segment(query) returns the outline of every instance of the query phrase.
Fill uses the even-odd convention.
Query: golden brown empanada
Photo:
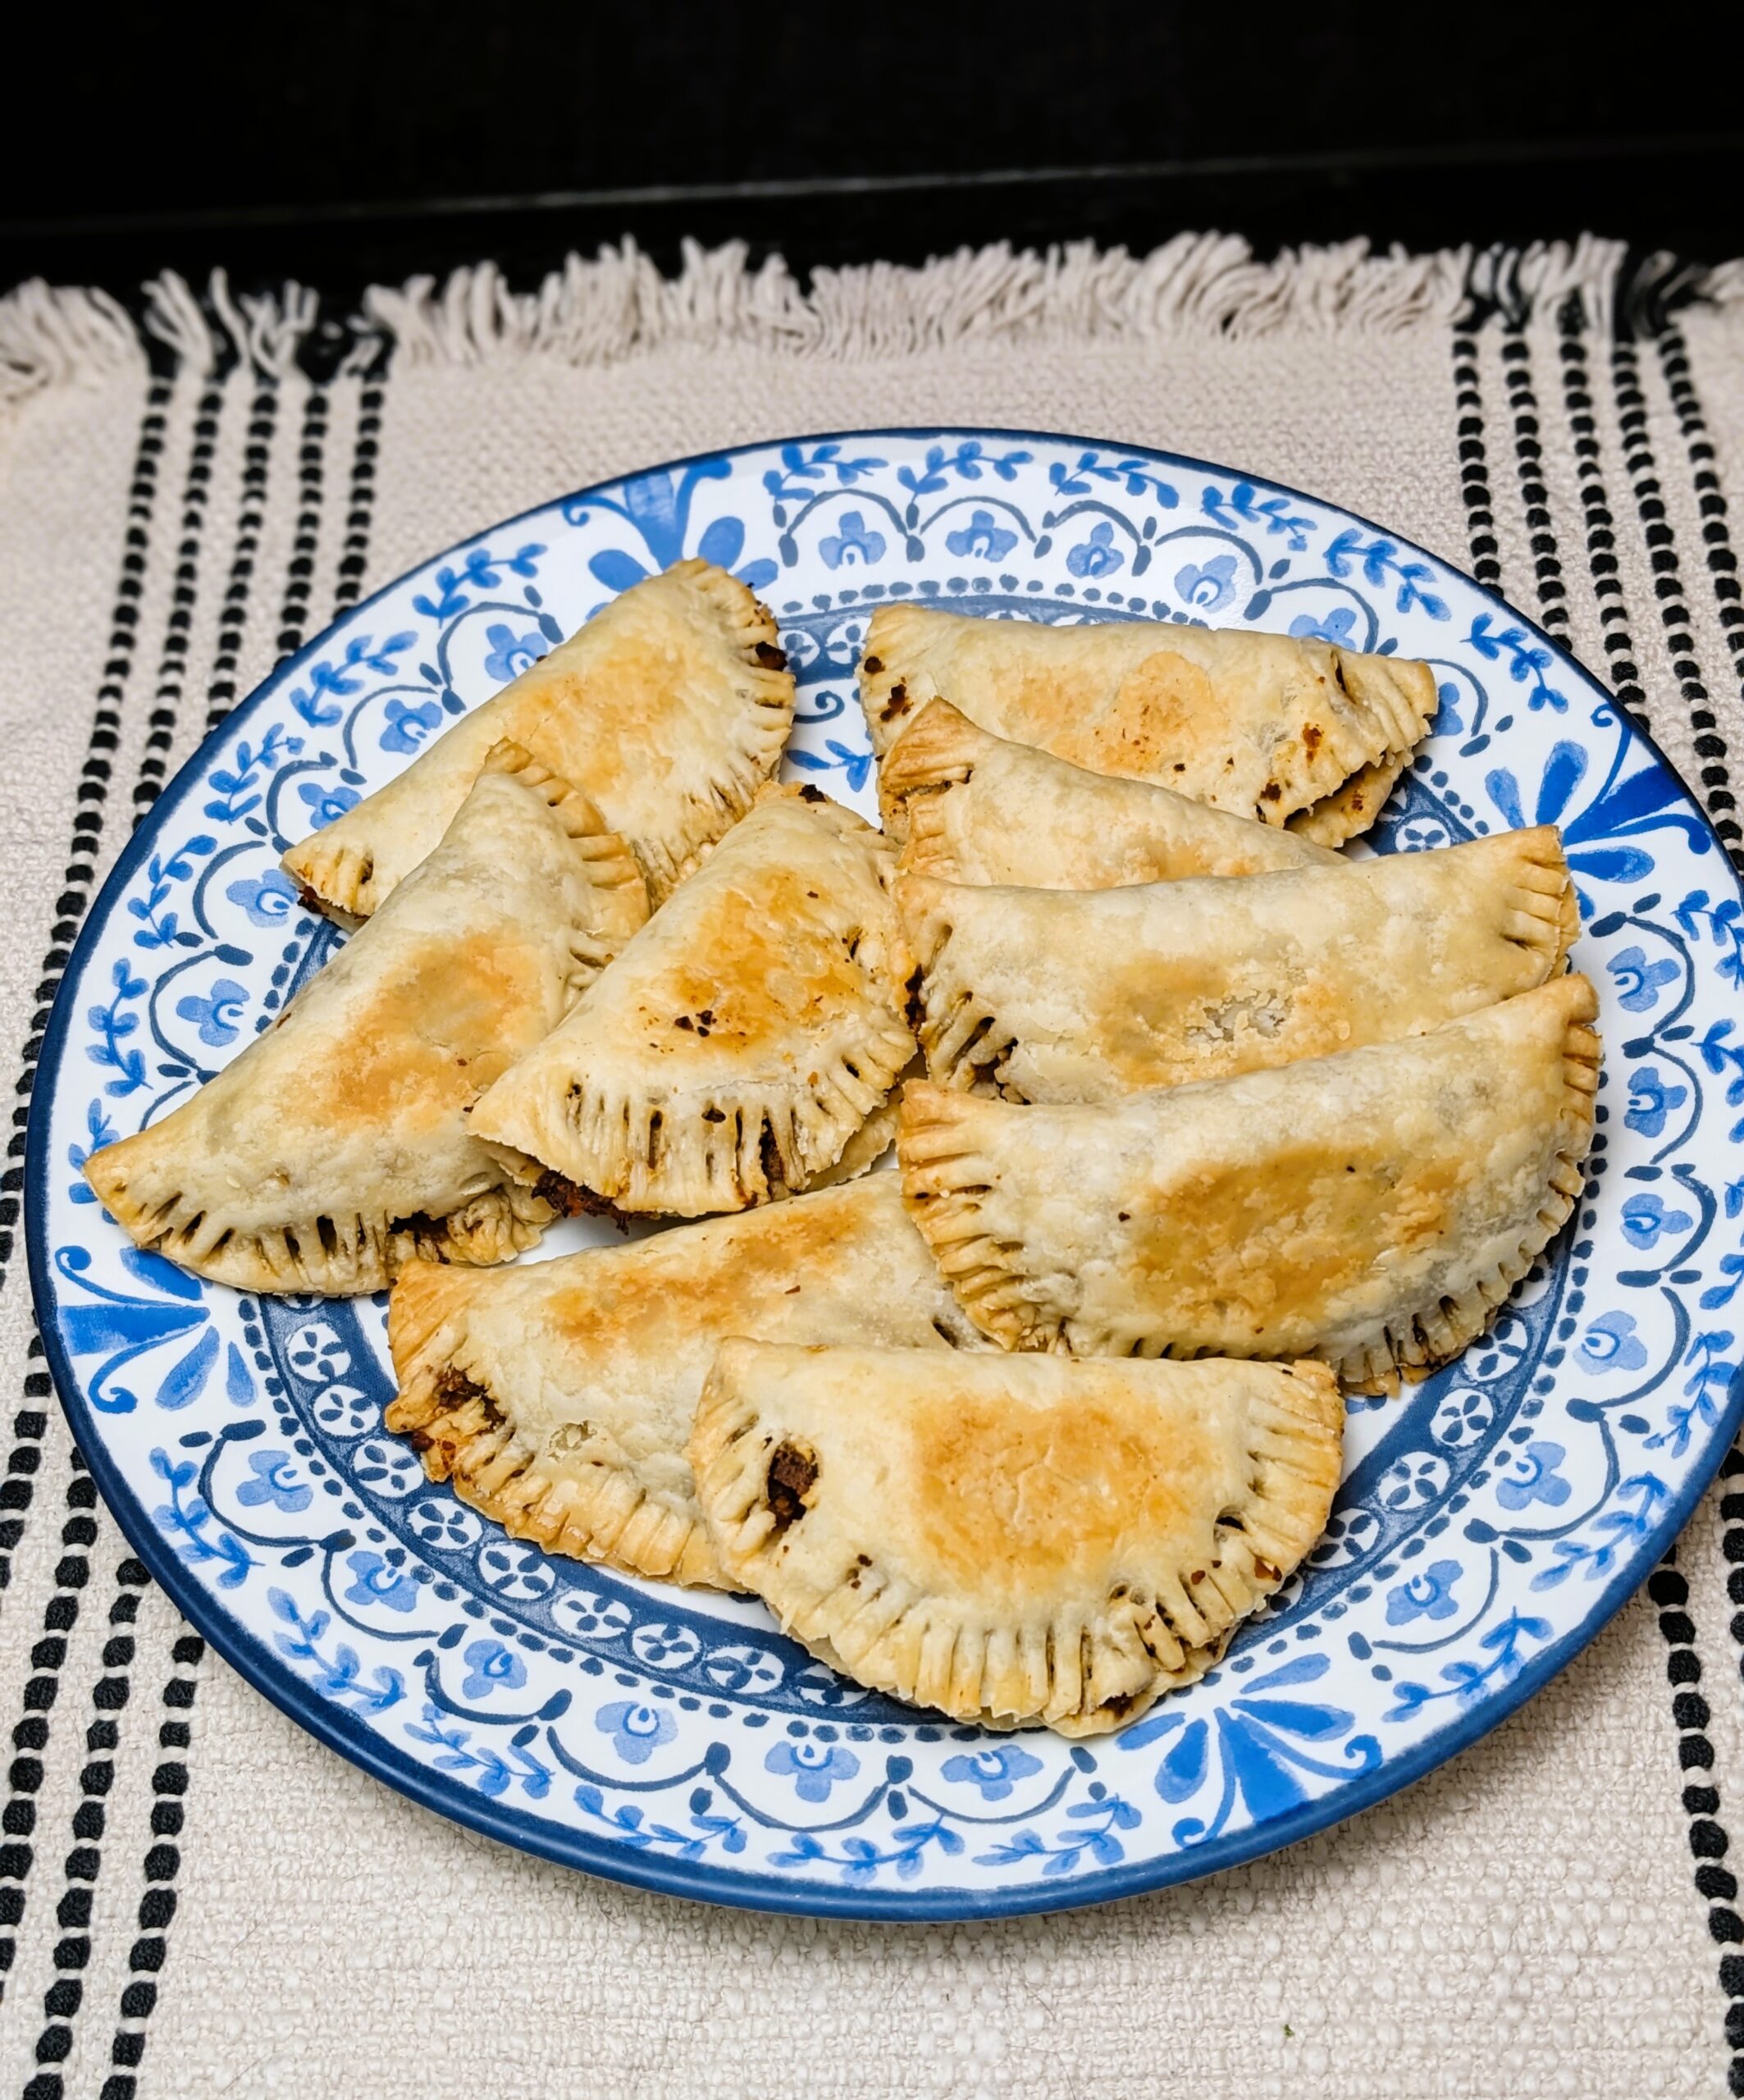
[[[915,1217],[970,1317],[1007,1349],[1066,1348],[1077,1354],[1322,1357],[1357,1390],[1386,1391],[1450,1358],[1479,1332],[1566,1218],[1582,1189],[1600,1058],[1592,986],[1569,975],[1416,1038],[1096,1106],[1019,1107],[914,1082],[905,1090],[897,1149]]]
[[[1555,828],[1545,825],[1446,848],[1240,877],[1211,877],[1089,892],[963,885],[911,874],[897,879],[898,909],[923,974],[920,1036],[933,1079],[1034,1102],[1110,1101],[1136,1089],[1217,1078],[1422,1033],[1446,1020],[1535,987],[1559,969],[1578,928],[1578,905]]]
[[[1400,762],[1423,734],[1438,701],[1429,666],[1390,656],[1355,654],[1317,639],[1164,623],[1107,621],[1069,625],[975,619],[906,603],[881,605],[867,626],[859,687],[874,750],[882,756],[927,701],[943,696],[980,727],[1103,773],[1159,782],[1194,800],[1276,825],[1313,818],[1308,835],[1329,847],[1367,827],[1380,808],[1374,793],[1335,801],[1353,776]]]
[[[1139,1714],[1164,1691],[1194,1681],[1221,1655],[1234,1625],[1277,1588],[1320,1537],[1339,1478],[1344,1412],[1335,1379],[1322,1364],[1091,1363],[868,1348],[797,1348],[733,1340],[722,1344],[698,1407],[691,1448],[700,1499],[726,1573],[764,1596],[786,1629],[861,1683],[971,1721],[1006,1727],[1040,1719],[1070,1737],[1103,1732]]]
[[[1337,856],[1302,836],[1194,801],[1160,784],[1090,771],[1042,750],[979,729],[948,701],[930,701],[884,758],[879,778],[886,832],[904,841],[898,868],[956,883],[1090,890],[1204,875],[1244,875],[1335,861]]]
[[[90,1156],[84,1172],[102,1201],[138,1243],[210,1279],[258,1292],[364,1293],[382,1289],[406,1260],[496,1262],[535,1243],[555,1211],[517,1183],[468,1130],[467,1107],[515,1057],[541,1039],[647,914],[646,892],[633,857],[584,797],[516,746],[497,745],[435,851],[283,1011],[218,1075],[161,1121]]]
[[[400,1391],[386,1413],[387,1427],[411,1436],[429,1470],[516,1536],[644,1575],[730,1588],[701,1524],[686,1449],[696,1403],[719,1340],[737,1333],[797,1342],[860,1342],[946,1350],[949,1345],[986,1346],[956,1307],[906,1212],[897,1176],[882,1172],[853,1184],[731,1217],[675,1228],[621,1248],[587,1252],[486,1275],[418,1263],[402,1272],[389,1308],[389,1333]]]
[[[629,841],[657,903],[676,882],[682,864],[724,833],[746,811],[759,784],[773,774],[791,724],[794,693],[772,616],[734,577],[694,559],[636,585],[603,607],[567,641],[428,746],[399,776],[285,854],[283,865],[320,903],[354,918],[369,915],[435,846],[496,740],[511,737],[596,801],[609,829]]]
[[[546,1170],[624,1212],[691,1215],[732,1211],[799,1190],[835,1164],[884,1098],[915,1048],[903,1012],[911,965],[889,895],[893,856],[883,835],[817,791],[768,786],[754,807],[620,955],[556,1032],[502,1077],[473,1112],[475,1133],[509,1153],[529,1181]]]

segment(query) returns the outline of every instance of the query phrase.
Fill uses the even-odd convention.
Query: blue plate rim
[[[308,1733],[378,1781],[433,1812],[517,1849],[607,1879],[701,1901],[756,1911],[915,1923],[946,1922],[1075,1910],[1193,1881],[1281,1851],[1392,1796],[1486,1736],[1586,1647],[1633,1594],[1694,1513],[1744,1422],[1744,1371],[1733,1380],[1708,1451],[1659,1524],[1598,1596],[1582,1624],[1538,1655],[1481,1705],[1402,1755],[1277,1818],[1158,1860],[1134,1862],[1058,1887],[906,1892],[821,1886],[655,1859],[524,1810],[509,1811],[477,1792],[450,1785],[325,1701],[230,1616],[180,1562],[111,1459],[59,1338],[58,1303],[43,1233],[50,1166],[48,1122],[78,983],[119,896],[171,814],[197,783],[213,749],[228,739],[325,647],[334,627],[354,621],[418,570],[459,554],[482,536],[475,531],[400,572],[282,661],[200,742],[126,844],[87,914],[63,973],[33,1080],[25,1162],[24,1233],[36,1323],[62,1409],[98,1487],[134,1550],[185,1619],[249,1684]],[[682,455],[555,495],[480,529],[487,536],[646,473],[673,473],[708,459],[735,459],[774,445],[874,439],[1006,441],[1112,449],[1145,462],[1240,480],[1267,492],[1329,509],[1444,569],[1522,623],[1676,780],[1743,901],[1744,883],[1707,813],[1654,737],[1564,645],[1510,602],[1444,557],[1336,501],[1257,474],[1186,454],[1103,438],[993,425],[890,426],[786,434]]]

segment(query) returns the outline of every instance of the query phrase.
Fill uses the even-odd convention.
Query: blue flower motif
[[[486,628],[486,641],[492,646],[482,664],[486,675],[504,684],[517,678],[549,652],[550,643],[536,628],[517,636],[507,624],[495,623]]]
[[[1349,606],[1339,606],[1317,619],[1311,614],[1299,614],[1291,623],[1287,632],[1294,638],[1317,638],[1333,645],[1349,648],[1356,647],[1355,610]],[[1442,690],[1444,696],[1452,690],[1445,687]],[[1233,557],[1226,557],[1230,565],[1233,569]]]
[[[1645,1193],[1629,1198],[1622,1208],[1622,1228],[1625,1236],[1633,1246],[1643,1250],[1650,1249],[1663,1234],[1677,1234],[1687,1230],[1693,1221],[1689,1215],[1678,1210],[1667,1210],[1660,1195]]]
[[[252,924],[258,927],[270,928],[284,924],[297,902],[297,887],[281,870],[275,869],[258,878],[240,880],[227,885],[226,895],[242,909]]]
[[[399,1613],[410,1613],[417,1607],[418,1585],[377,1553],[359,1551],[349,1554],[345,1559],[354,1579],[345,1594],[347,1601],[364,1606],[379,1605]]]
[[[1630,1103],[1624,1119],[1628,1127],[1647,1137],[1656,1137],[1663,1132],[1669,1113],[1679,1108],[1688,1097],[1686,1087],[1664,1080],[1654,1066],[1640,1068],[1630,1075]]]
[[[578,523],[591,509],[597,509],[620,514],[641,535],[657,571],[670,566],[685,552],[692,499],[701,482],[729,478],[732,470],[728,462],[718,456],[691,463],[676,482],[670,473],[658,471],[641,475],[624,484],[623,502],[596,494],[581,500],[578,508],[564,507],[568,523]],[[702,530],[692,552],[733,573],[751,591],[762,590],[778,573],[775,563],[760,558],[738,567],[745,538],[744,524],[735,516],[716,517]],[[606,549],[590,559],[589,571],[610,590],[624,591],[650,573],[649,567],[623,550]]]
[[[1405,1624],[1422,1615],[1438,1621],[1454,1615],[1459,1608],[1452,1592],[1463,1571],[1459,1562],[1442,1559],[1387,1592],[1386,1620],[1390,1625]]]
[[[227,977],[220,977],[212,982],[210,997],[203,999],[191,994],[179,1000],[175,1011],[181,1019],[199,1023],[199,1040],[211,1047],[223,1047],[234,1040],[249,997],[245,986]]]
[[[1579,1345],[1578,1354],[1587,1369],[1600,1372],[1637,1371],[1646,1367],[1649,1353],[1637,1336],[1634,1316],[1620,1311],[1607,1313],[1591,1324]]]
[[[1066,557],[1066,566],[1072,575],[1083,579],[1095,579],[1115,573],[1125,566],[1125,555],[1112,547],[1113,527],[1106,519],[1093,527],[1088,541],[1071,550]]]
[[[468,1700],[484,1699],[497,1689],[516,1690],[526,1683],[527,1673],[524,1664],[513,1650],[497,1640],[482,1639],[468,1645],[462,1655],[469,1669],[462,1687],[462,1696]]]
[[[308,807],[316,826],[321,828],[332,823],[356,805],[359,798],[356,790],[341,785],[325,791],[316,783],[304,780],[298,784],[299,797]]]
[[[1557,1471],[1566,1455],[1564,1447],[1554,1442],[1533,1440],[1513,1461],[1518,1477],[1502,1480],[1497,1489],[1498,1500],[1504,1509],[1518,1511],[1536,1500],[1559,1507],[1569,1499],[1571,1486]]]
[[[1331,1667],[1329,1656],[1298,1656],[1244,1682],[1211,1719],[1186,1717],[1167,1703],[1113,1739],[1119,1751],[1131,1751],[1173,1737],[1153,1779],[1156,1791],[1165,1802],[1184,1804],[1198,1793],[1217,1760],[1225,1769],[1221,1801],[1208,1821],[1185,1818],[1173,1830],[1177,1843],[1201,1843],[1215,1837],[1223,1827],[1240,1796],[1254,1821],[1262,1824],[1299,1806],[1311,1793],[1301,1774],[1333,1779],[1349,1771],[1372,1769],[1381,1763],[1381,1746],[1372,1735],[1351,1735],[1357,1719],[1349,1710],[1279,1694],[1288,1687],[1318,1682]],[[1335,1763],[1315,1755],[1311,1746],[1341,1745]]]
[[[258,1506],[270,1502],[283,1511],[294,1513],[307,1507],[312,1500],[312,1489],[299,1479],[291,1456],[281,1449],[251,1453],[248,1466],[255,1477],[240,1483],[235,1491],[237,1501],[244,1506]]]
[[[1235,594],[1236,559],[1232,554],[1216,556],[1202,565],[1188,565],[1177,573],[1174,587],[1183,600],[1206,611],[1216,611],[1230,601]]]
[[[799,1798],[812,1804],[826,1801],[833,1784],[853,1778],[860,1769],[859,1759],[844,1746],[824,1743],[812,1738],[777,1742],[765,1756],[765,1769],[772,1774],[792,1777]]]
[[[986,1801],[997,1801],[1009,1796],[1016,1783],[1042,1771],[1042,1763],[1026,1751],[1012,1744],[953,1756],[944,1762],[941,1771],[945,1780],[973,1783]]]
[[[993,563],[1002,559],[1017,543],[1017,533],[998,526],[992,512],[978,507],[971,512],[968,525],[946,536],[945,544],[949,551],[961,557],[978,557]]]
[[[408,755],[415,752],[442,722],[442,708],[435,700],[412,705],[399,698],[390,701],[386,710],[386,724],[378,741],[383,751]]]
[[[1646,1011],[1658,1003],[1659,987],[1674,980],[1679,974],[1677,964],[1668,958],[1649,962],[1641,946],[1632,945],[1608,960],[1606,967],[1618,983],[1622,1007],[1632,1012]]]
[[[678,1731],[672,1716],[663,1710],[628,1701],[614,1702],[600,1710],[594,1719],[599,1731],[611,1737],[616,1752],[627,1762],[637,1764],[645,1764],[655,1750],[673,1739]]]
[[[1695,815],[1667,806],[1682,801],[1684,792],[1676,777],[1663,765],[1653,763],[1627,778],[1617,778],[1618,765],[1586,807],[1568,815],[1589,768],[1590,754],[1582,745],[1563,739],[1555,745],[1543,769],[1531,819],[1525,816],[1520,783],[1510,769],[1500,769],[1485,775],[1486,789],[1511,827],[1556,822],[1561,829],[1571,868],[1598,881],[1639,883],[1652,874],[1654,856],[1627,840],[1661,828],[1682,829],[1697,851],[1705,850],[1705,842]],[[1566,703],[1545,688],[1545,696],[1559,708]]]
[[[883,535],[866,523],[862,514],[858,509],[843,512],[839,517],[838,534],[820,538],[818,549],[827,566],[833,570],[847,565],[874,565],[883,557],[887,543]]]

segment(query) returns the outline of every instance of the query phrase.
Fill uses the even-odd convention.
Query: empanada
[[[1329,847],[1367,828],[1379,810],[1374,793],[1335,801],[1353,776],[1399,762],[1422,737],[1438,703],[1434,675],[1427,664],[1386,655],[1356,654],[1318,639],[1169,623],[1106,621],[1067,625],[975,619],[907,603],[882,605],[867,624],[859,687],[874,751],[882,756],[929,700],[943,696],[980,727],[1103,773],[1159,782],[1194,800],[1276,825],[1313,819],[1308,835]]]
[[[905,1089],[898,1148],[904,1186],[917,1221],[969,1317],[1005,1347],[1105,1354],[1323,1358],[1355,1389],[1386,1391],[1450,1358],[1478,1333],[1567,1217],[1581,1191],[1600,1057],[1592,987],[1582,975],[1568,975],[1417,1037],[1221,1080],[1139,1093],[1112,1105],[1019,1107],[914,1082]]]
[[[623,1212],[691,1215],[727,1212],[796,1192],[838,1163],[914,1051],[904,1013],[906,980],[912,970],[889,894],[893,856],[887,841],[855,814],[813,790],[772,787],[621,954],[557,1031],[504,1075],[473,1110],[474,1132],[507,1152],[529,1181],[546,1169]]]
[[[686,1449],[696,1403],[719,1340],[733,1334],[797,1342],[865,1342],[920,1348],[986,1347],[956,1307],[906,1212],[897,1176],[881,1172],[851,1185],[731,1217],[673,1229],[621,1248],[587,1252],[488,1275],[415,1263],[401,1275],[389,1308],[389,1333],[400,1391],[386,1413],[387,1427],[411,1436],[429,1470],[516,1536],[644,1575],[730,1588],[701,1524]]]
[[[1089,890],[1205,875],[1242,875],[1329,862],[1337,856],[1291,829],[1276,828],[1188,798],[1162,785],[1090,771],[1036,747],[980,729],[947,701],[929,701],[883,760],[879,776],[880,801],[888,834],[903,840],[899,869],[958,883]]]
[[[897,908],[923,974],[920,1034],[931,1077],[952,1087],[999,1092],[1017,1102],[1087,1102],[1270,1066],[1413,1034],[1541,984],[1560,967],[1579,926],[1576,896],[1555,827],[1544,825],[1445,848],[1241,877],[1212,877],[1089,892],[963,885],[911,874],[897,879]]]
[[[1220,1656],[1234,1625],[1276,1589],[1320,1537],[1339,1478],[1344,1411],[1335,1380],[1323,1365],[1116,1363],[856,1348],[804,1349],[733,1340],[722,1344],[699,1405],[690,1448],[702,1506],[727,1574],[763,1596],[787,1630],[860,1682],[968,1721],[1008,1727],[1038,1719],[1073,1737],[1103,1732],[1139,1714],[1163,1691],[1194,1681]]]
[[[687,859],[721,836],[746,810],[759,784],[773,774],[791,724],[794,692],[772,617],[742,583],[712,564],[692,559],[634,586],[603,607],[573,636],[428,746],[400,775],[284,855],[285,869],[322,904],[354,918],[368,916],[434,847],[497,739],[511,737],[595,801],[609,829],[629,841],[656,904],[675,883]]]
[[[91,1155],[84,1173],[103,1203],[138,1243],[207,1277],[253,1291],[356,1294],[382,1289],[408,1259],[496,1262],[535,1243],[556,1210],[516,1182],[468,1130],[467,1107],[505,1067],[557,1024],[576,995],[646,916],[646,894],[633,857],[585,798],[514,744],[496,746],[434,852],[294,999],[273,1026],[163,1121]]]

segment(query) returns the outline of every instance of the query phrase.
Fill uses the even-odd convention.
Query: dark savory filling
[[[805,1514],[805,1498],[817,1481],[819,1468],[815,1455],[802,1448],[785,1440],[778,1445],[770,1456],[765,1484],[765,1499],[775,1519],[776,1533],[782,1533]]]
[[[620,1230],[628,1233],[630,1220],[614,1203],[550,1169],[541,1173],[533,1187],[532,1194],[565,1218],[590,1214],[607,1218]]]

